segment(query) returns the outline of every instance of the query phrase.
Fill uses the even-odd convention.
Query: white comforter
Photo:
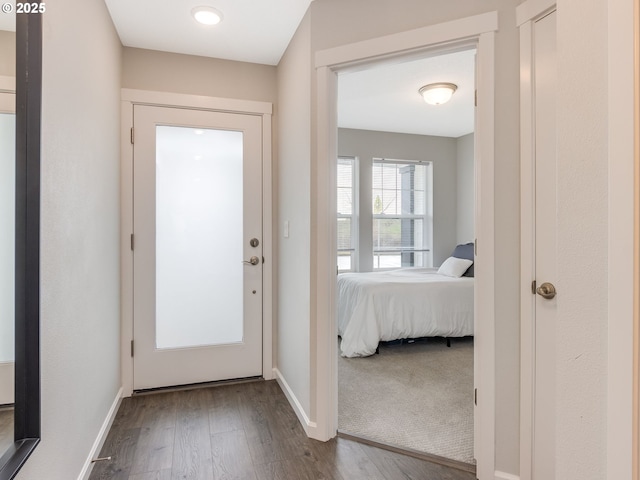
[[[342,356],[349,357],[367,356],[375,353],[379,342],[399,339],[432,336],[456,337],[473,335],[473,305],[474,279],[469,277],[455,278],[437,274],[435,268],[421,268],[368,273],[347,273],[339,275],[337,284],[338,316],[338,333],[342,337],[341,348]]]

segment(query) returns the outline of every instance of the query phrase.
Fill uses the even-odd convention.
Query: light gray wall
[[[308,416],[311,411],[310,358],[311,338],[309,317],[311,307],[310,303],[311,281],[309,274],[311,258],[310,231],[312,214],[310,210],[312,177],[310,159],[311,83],[310,38],[310,15],[306,14],[278,66],[278,153],[277,157],[278,213],[275,227],[278,249],[278,272],[277,355],[276,365]],[[288,238],[283,238],[284,221],[289,221],[290,233]]]
[[[474,222],[475,212],[475,185],[474,162],[474,134],[472,133],[456,139],[456,189],[457,197],[456,206],[457,210],[456,217],[456,232],[457,244],[473,242],[475,238]]]
[[[371,191],[371,167],[373,158],[383,158],[403,160],[420,160],[433,162],[433,244],[432,248],[433,266],[439,266],[452,252],[456,244],[456,190],[457,186],[456,171],[456,139],[452,138],[350,129],[338,129],[338,155],[358,157],[360,173],[360,199],[359,236],[360,252],[372,252]],[[369,255],[360,255],[359,271],[371,271],[373,266]]]
[[[44,17],[42,117],[41,238],[41,345],[42,441],[17,477],[22,480],[44,479],[65,480],[77,478],[121,385],[119,363],[120,353],[119,284],[119,182],[120,76],[121,46],[104,3],[100,1],[57,0]]]
[[[188,55],[125,47],[123,51],[122,66],[122,88],[129,88],[168,92],[270,102],[275,103],[277,97],[276,74],[276,67],[265,65]]]
[[[6,76],[15,77],[15,53],[16,49],[15,40],[15,32],[3,31],[0,30],[0,76]]]
[[[304,90],[309,73],[311,77],[310,97],[301,97],[299,108],[306,110],[306,100],[311,99],[311,139],[294,133],[307,128],[307,120],[297,116],[303,124],[291,132],[279,136],[279,149],[291,148],[303,155],[299,161],[306,162],[311,151],[311,179],[315,170],[316,135],[315,74],[313,63],[315,51],[495,10],[499,13],[500,29],[496,37],[496,90],[501,94],[496,96],[495,153],[495,216],[497,261],[494,289],[501,294],[496,297],[496,373],[496,424],[496,469],[517,475],[519,468],[519,236],[519,117],[518,106],[511,100],[519,96],[519,42],[515,18],[515,7],[520,0],[489,0],[482,2],[471,0],[452,0],[445,3],[433,0],[315,0],[310,6],[310,50],[287,60],[296,63],[296,68],[289,64],[287,69],[299,71],[299,79],[290,78],[288,86]],[[280,271],[280,285],[293,285],[298,281],[306,288],[299,294],[306,296],[307,277],[311,281],[310,313],[300,308],[296,322],[309,323],[312,333],[321,319],[315,318],[314,307],[318,301],[313,282],[316,276],[315,246],[311,245],[311,265],[300,263],[293,272]],[[297,368],[296,384],[310,384],[311,397],[315,396],[316,374],[315,351],[308,344],[307,330],[300,329],[300,335],[291,335],[286,343],[280,339],[276,348],[284,352],[306,346],[296,356],[288,354],[289,362],[311,361],[309,374]],[[306,182],[307,178],[296,176],[297,170],[288,172],[281,168],[279,182]],[[309,229],[313,233],[316,207],[313,185],[308,214],[313,219]],[[297,200],[295,196],[280,200],[280,205]],[[297,367],[283,364],[284,356],[278,366],[282,369]],[[315,419],[315,406],[311,403],[310,418]],[[307,208],[305,196],[300,199]],[[362,12],[368,12],[363,22]]]

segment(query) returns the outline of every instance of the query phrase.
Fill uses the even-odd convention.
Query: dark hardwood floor
[[[236,479],[241,480],[301,480],[330,479],[343,480],[404,479],[437,480],[474,480],[476,475],[341,438],[324,443],[307,438],[295,414],[276,381],[259,381],[187,390],[142,395],[124,398],[99,457],[112,456],[112,460],[95,463],[89,480],[184,480]]]
[[[0,456],[4,453],[9,446],[13,444],[14,440],[14,412],[13,407],[4,407],[0,407]]]

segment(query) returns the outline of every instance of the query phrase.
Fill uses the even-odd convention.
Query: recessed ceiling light
[[[422,87],[418,90],[425,102],[432,105],[438,105],[443,104],[449,101],[454,93],[457,89],[457,85],[450,83],[434,83]]]
[[[222,13],[216,9],[212,7],[206,6],[199,6],[192,9],[191,12],[196,21],[202,24],[207,25],[215,25],[221,22],[223,17]]]
[[[197,135],[201,135],[204,134],[204,130],[200,129],[194,129],[194,132],[193,133]]]

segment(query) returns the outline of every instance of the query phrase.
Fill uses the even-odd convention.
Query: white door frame
[[[477,80],[478,100],[476,130],[476,206],[475,219],[478,250],[477,255],[475,313],[477,330],[476,345],[480,354],[474,368],[479,401],[475,411],[477,422],[475,445],[478,478],[495,478],[495,314],[494,229],[494,109],[495,33],[498,29],[498,15],[496,11],[316,52],[315,63],[317,79],[317,139],[315,189],[315,229],[312,233],[317,250],[315,277],[317,300],[312,311],[311,332],[315,341],[312,346],[311,371],[312,419],[308,429],[309,436],[321,440],[333,438],[337,432],[337,343],[335,266],[336,247],[335,238],[335,198],[337,147],[337,72],[381,62],[403,60],[412,55],[421,56],[466,48],[472,45],[477,48]]]
[[[134,105],[146,105],[185,108],[262,116],[263,226],[263,255],[265,259],[263,266],[263,355],[262,375],[266,379],[273,379],[273,312],[274,258],[272,217],[273,199],[272,176],[272,104],[267,102],[232,99],[129,89],[121,89],[121,233],[120,237],[121,259],[121,368],[123,396],[130,396],[133,391],[133,358],[131,354],[131,342],[133,338],[133,256],[131,248],[131,234],[133,230],[133,146],[132,142],[133,114]]]
[[[534,146],[534,105],[532,51],[534,21],[555,9],[555,0],[529,0],[516,8],[517,24],[520,30],[520,165],[521,183],[520,187],[521,203],[520,220],[521,224],[520,295],[521,322],[520,367],[520,480],[532,480],[533,444],[533,411],[535,347],[534,343],[535,333],[533,328],[535,307],[535,297],[531,292],[531,282],[535,277],[535,255],[534,234],[535,217],[534,162],[535,157]]]
[[[640,219],[640,183],[634,184],[640,174],[639,152],[640,142],[638,113],[640,78],[637,71],[638,65],[640,27],[638,23],[639,3],[635,0],[609,0],[607,13],[608,29],[608,161],[609,167],[608,190],[609,212],[608,235],[608,273],[607,384],[607,453],[607,479],[629,478],[640,479],[638,468],[638,405],[634,405],[634,394],[638,395],[638,342],[640,337],[638,292],[640,288],[640,276],[634,265],[638,265],[638,238],[634,238],[634,223],[636,228]]]

